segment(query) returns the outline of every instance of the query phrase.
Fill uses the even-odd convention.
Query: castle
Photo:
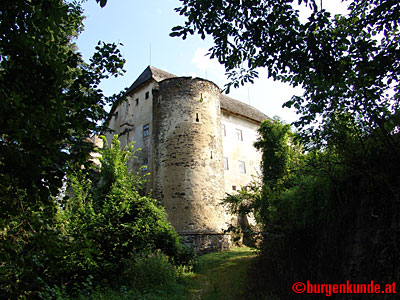
[[[122,146],[135,140],[135,146],[142,149],[131,167],[137,170],[141,167],[144,171],[151,172],[147,182],[146,190],[155,198],[160,200],[168,214],[168,218],[178,233],[182,235],[185,242],[192,245],[199,252],[229,248],[230,238],[223,233],[234,216],[229,215],[220,204],[226,193],[231,193],[252,181],[253,176],[260,176],[260,168],[261,154],[252,146],[257,138],[257,130],[260,124],[267,116],[250,106],[222,94],[218,86],[212,82],[201,78],[178,77],[149,65],[127,91],[127,100],[112,107],[108,123],[111,132],[106,135],[109,142],[114,134],[118,134]]]

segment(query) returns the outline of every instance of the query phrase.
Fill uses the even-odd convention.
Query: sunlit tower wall
[[[229,237],[222,232],[226,229],[224,208],[219,204],[224,195],[224,172],[222,150],[220,95],[220,89],[213,83],[205,79],[186,77],[177,77],[160,81],[158,87],[153,92],[153,168],[153,196],[161,201],[167,212],[169,220],[178,233],[182,235],[185,243],[190,245],[198,252],[206,252],[229,248]]]

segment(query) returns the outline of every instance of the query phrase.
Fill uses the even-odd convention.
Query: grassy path
[[[99,288],[93,291],[88,295],[84,292],[75,298],[56,298],[62,300],[169,300],[245,300],[249,298],[245,295],[247,280],[247,271],[250,265],[256,256],[254,251],[246,247],[235,248],[230,251],[211,253],[199,257],[195,272],[183,272],[178,282],[171,282],[163,284],[157,284],[147,289],[126,289],[114,290],[110,288]],[[154,281],[154,278],[162,279],[165,274],[165,269],[160,275],[153,273],[161,270],[159,265],[155,267],[150,264],[148,272],[146,274],[150,277],[144,280]]]
[[[246,298],[244,294],[247,276],[247,271],[248,267],[255,256],[255,252],[245,246],[240,248],[235,248],[230,251],[207,254],[199,257],[198,267],[195,273],[185,275],[185,282],[187,283],[189,292],[187,300],[240,300]]]

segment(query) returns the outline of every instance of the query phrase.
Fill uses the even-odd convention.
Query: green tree
[[[275,118],[272,120],[265,120],[260,126],[258,131],[259,135],[258,141],[254,144],[255,148],[262,152],[262,160],[263,182],[272,185],[277,184],[279,180],[283,180],[286,175],[287,177],[290,168],[291,158],[293,159],[294,149],[294,135],[291,133],[289,124],[284,124],[279,118]]]
[[[66,263],[68,264],[68,277],[76,282],[85,281],[89,276],[93,276],[95,282],[117,283],[123,277],[124,271],[130,268],[138,256],[160,250],[173,259],[177,263],[183,263],[183,255],[186,250],[180,242],[180,238],[167,220],[165,211],[156,201],[148,196],[142,196],[141,191],[144,179],[140,172],[132,173],[128,168],[128,161],[135,158],[135,153],[141,149],[134,149],[133,142],[122,149],[116,134],[109,146],[104,136],[105,147],[97,150],[101,153],[101,166],[99,170],[94,172],[83,170],[78,166],[68,177],[72,194],[63,204],[64,209],[60,211],[60,218],[65,234],[69,239]]]
[[[268,232],[276,231],[277,217],[281,213],[276,211],[280,205],[281,195],[293,185],[293,180],[296,171],[300,168],[303,156],[300,146],[295,143],[295,135],[291,132],[289,124],[286,124],[277,117],[271,120],[269,119],[263,121],[258,131],[259,137],[254,145],[262,154],[262,180],[259,182],[252,182],[248,186],[244,187],[237,193],[232,195],[228,194],[222,203],[228,208],[230,212],[236,215],[247,215],[251,213],[255,218],[260,228],[256,228],[258,232],[261,227]],[[250,228],[241,228],[245,231],[253,230]],[[232,226],[230,230],[235,231],[238,229]]]
[[[377,142],[397,150],[399,146],[393,139],[391,133],[400,122],[399,115],[400,36],[399,25],[400,5],[397,0],[357,0],[347,1],[349,14],[331,16],[330,13],[318,7],[319,1],[313,0],[266,0],[262,1],[246,0],[225,0],[213,1],[181,0],[183,6],[175,10],[180,14],[188,18],[183,26],[175,26],[171,35],[185,38],[189,34],[199,33],[203,38],[207,35],[212,35],[215,44],[210,50],[211,58],[215,57],[224,66],[231,81],[227,86],[228,91],[232,85],[236,87],[257,77],[259,72],[266,72],[270,78],[287,82],[294,86],[301,86],[304,90],[303,97],[294,97],[284,105],[294,107],[300,115],[299,120],[295,123],[315,145],[325,145],[328,139],[325,125],[333,119],[335,115],[345,113],[359,132],[366,133],[376,129],[379,134]],[[296,2],[310,9],[309,19],[304,22],[300,21],[298,9],[292,4]]]
[[[340,276],[350,276],[342,266],[352,264],[360,282],[374,277],[382,281],[382,274],[394,281],[398,278],[399,245],[397,230],[400,189],[397,171],[400,166],[400,110],[400,87],[399,83],[400,69],[400,3],[396,0],[348,0],[348,14],[333,16],[319,6],[317,0],[262,0],[223,0],[211,1],[182,0],[182,6],[176,11],[187,18],[184,25],[174,27],[171,35],[185,38],[189,34],[211,35],[214,40],[210,55],[224,65],[230,80],[227,89],[252,81],[261,72],[266,72],[270,78],[304,88],[303,96],[293,96],[284,106],[296,108],[299,118],[295,123],[305,148],[309,151],[298,169],[281,184],[279,180],[263,186],[263,206],[268,208],[263,214],[269,228],[277,234],[275,241],[270,239],[274,236],[266,234],[264,262],[271,262],[264,270],[272,270],[287,280],[274,276],[261,281],[295,282],[300,276],[335,281]],[[308,20],[302,21],[295,3],[309,8]],[[273,152],[263,157],[263,164],[269,165],[276,157]],[[362,242],[356,240],[353,231],[362,236]],[[375,263],[373,257],[380,257],[381,263]],[[276,290],[288,289],[281,284]],[[274,172],[264,176],[275,176]]]
[[[74,40],[82,30],[82,10],[78,2],[55,0],[6,0],[0,2],[0,98],[2,102],[0,113],[0,292],[12,299],[35,298],[39,297],[38,291],[44,288],[46,284],[59,280],[56,274],[61,264],[63,253],[62,245],[63,241],[55,227],[57,206],[55,198],[62,184],[68,161],[85,161],[91,147],[85,140],[92,131],[98,130],[98,122],[106,116],[105,103],[116,101],[120,96],[105,97],[98,87],[99,83],[110,76],[121,75],[124,62],[116,45],[100,43],[89,63],[85,63],[79,53],[75,51]]]

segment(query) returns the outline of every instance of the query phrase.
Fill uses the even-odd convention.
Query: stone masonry
[[[201,78],[178,77],[149,66],[132,85],[128,92],[128,101],[112,108],[109,120],[109,127],[115,132],[107,135],[108,140],[117,132],[123,145],[131,141],[136,141],[138,147],[142,148],[139,158],[132,168],[136,169],[142,164],[150,174],[146,188],[166,209],[169,220],[179,234],[183,236],[183,241],[191,246],[198,252],[207,252],[228,249],[230,245],[230,236],[223,232],[236,216],[230,216],[220,204],[226,193],[231,193],[242,186],[246,185],[257,172],[261,157],[252,146],[257,136],[256,130],[261,121],[267,117],[255,109],[234,99],[222,95],[219,87],[212,82]]]

